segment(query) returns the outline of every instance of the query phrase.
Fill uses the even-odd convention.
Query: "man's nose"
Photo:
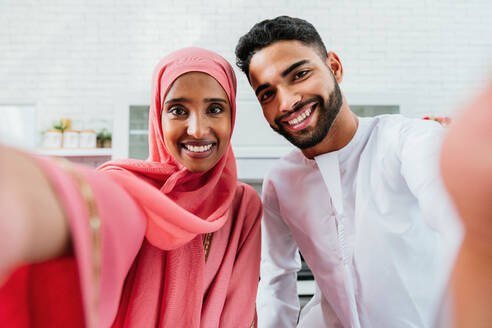
[[[280,108],[279,108],[281,112],[288,112],[292,111],[295,106],[301,101],[301,96],[296,93],[293,91],[287,88],[279,88],[278,91],[278,95],[280,103]]]
[[[197,139],[199,139],[203,137],[206,133],[208,129],[208,120],[200,115],[193,115],[189,118],[187,131],[188,135],[192,136]]]

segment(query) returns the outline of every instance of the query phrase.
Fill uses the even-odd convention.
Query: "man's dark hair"
[[[254,25],[251,30],[240,38],[235,50],[236,60],[237,65],[246,75],[249,80],[249,67],[251,59],[256,52],[273,43],[282,40],[297,40],[305,44],[315,48],[324,61],[327,56],[327,51],[320,36],[312,24],[302,19],[285,16],[280,16],[276,18],[264,20]]]

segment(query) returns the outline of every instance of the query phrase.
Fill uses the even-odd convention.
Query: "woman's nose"
[[[193,115],[189,118],[187,131],[188,135],[192,136],[197,139],[199,139],[203,137],[207,132],[208,128],[208,124],[207,119],[202,117],[199,115]]]

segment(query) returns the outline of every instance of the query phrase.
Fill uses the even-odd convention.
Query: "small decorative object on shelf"
[[[80,148],[96,148],[97,144],[97,138],[95,130],[89,129],[85,130],[81,130],[80,133]]]
[[[112,133],[107,130],[108,129],[102,129],[97,135],[97,147],[100,148],[111,148],[112,146]]]
[[[63,148],[79,148],[80,140],[80,132],[76,130],[66,129],[63,133]]]
[[[52,149],[56,149],[61,148],[62,144],[62,138],[63,140],[62,132],[58,129],[49,129],[44,132],[42,147],[45,148]]]
[[[446,127],[447,126],[451,123],[451,118],[446,116],[426,116],[421,119],[428,120],[433,120],[439,122],[442,126]]]

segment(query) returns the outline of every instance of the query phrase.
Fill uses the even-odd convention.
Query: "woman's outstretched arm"
[[[56,258],[66,253],[72,255],[76,261],[83,308],[86,322],[98,327],[109,327],[117,312],[121,292],[128,272],[141,246],[146,228],[146,216],[140,205],[109,175],[87,167],[37,157],[0,145],[0,279],[6,280],[3,286],[12,287],[9,273],[24,263],[32,263]],[[12,304],[14,310],[29,305],[39,309],[44,299],[28,294],[27,300]],[[17,311],[0,311],[0,321],[13,319],[16,323]],[[7,293],[2,294],[0,288],[0,303],[13,301]],[[29,275],[30,280],[39,282],[41,277],[34,273]],[[64,273],[54,270],[55,275]]]
[[[69,227],[62,207],[56,195],[44,173],[34,159],[28,155],[12,148],[0,145],[0,250],[0,283],[12,269],[21,264],[42,261],[61,255],[68,249],[70,241]]]
[[[453,288],[455,309],[456,327],[491,327],[492,323],[492,207],[492,82],[482,95],[473,102],[467,108],[450,128],[449,133],[443,145],[441,166],[444,181],[453,199],[465,227],[465,237],[455,265],[453,276]]]

